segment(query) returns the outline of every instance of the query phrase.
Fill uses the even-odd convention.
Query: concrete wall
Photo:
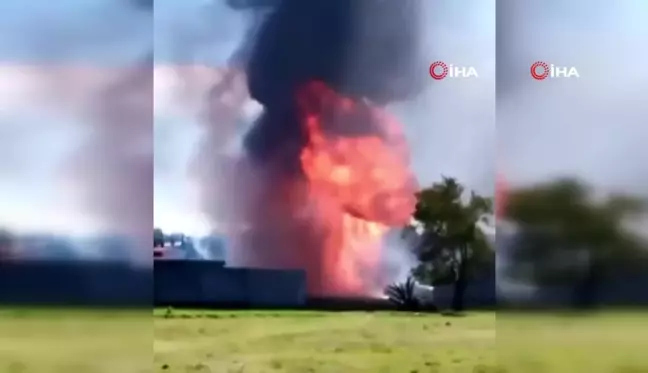
[[[595,298],[596,303],[603,306],[644,306],[648,305],[648,274],[632,273],[628,273],[608,278],[599,286]],[[573,302],[574,294],[574,286],[564,285],[566,286],[540,287],[537,296],[531,299],[531,303],[546,306],[558,306],[569,305]]]
[[[38,261],[0,262],[0,304],[104,306],[137,306],[149,308],[155,305],[189,305],[199,307],[211,306],[258,307],[300,307],[306,303],[306,284],[305,273],[298,271],[226,268],[222,262],[208,261],[156,261],[154,269],[136,268],[121,263],[65,261]]]
[[[153,272],[146,268],[135,268],[124,264],[113,262],[47,261],[40,261],[4,262],[0,261],[0,304],[80,305],[87,306],[133,306],[150,307],[152,303]]]
[[[169,261],[156,261],[154,271],[146,268],[134,268],[120,263],[51,261],[5,262],[0,261],[0,304],[46,304],[104,306],[137,306],[150,308],[154,303],[158,305],[185,305],[199,307],[211,306],[252,307],[300,307],[305,305],[307,298],[305,273],[298,271],[231,268],[224,267],[222,262],[204,261]],[[599,299],[603,305],[648,305],[648,273],[621,273],[608,279],[600,289]],[[489,274],[471,282],[466,292],[466,307],[471,308],[496,306],[495,276]],[[544,288],[533,298],[523,302],[548,306],[568,305],[571,301],[572,291],[569,286],[558,288]],[[434,295],[436,304],[442,308],[449,307],[452,295],[452,286],[436,287]]]
[[[290,270],[276,270],[224,267],[223,262],[209,261],[186,261],[164,260],[155,262],[155,281],[154,290],[155,304],[159,306],[169,305],[178,306],[210,306],[217,307],[221,306],[244,307],[298,307],[304,305],[306,300],[306,277],[304,271]]]
[[[496,282],[494,270],[492,273],[485,273],[471,280],[467,287],[464,300],[466,308],[495,307],[497,303]],[[453,285],[439,286],[434,288],[434,304],[441,309],[450,308],[454,289]]]
[[[599,298],[603,300],[607,304],[618,304],[622,305],[627,304],[644,305],[648,305],[648,272],[630,272],[622,275],[616,275],[604,283],[601,289]]]
[[[643,306],[648,305],[648,273],[626,273],[617,274],[607,278],[601,285],[596,296],[597,303],[603,306],[612,306],[616,305],[623,306]],[[573,302],[574,286],[564,285],[566,286],[540,287],[535,295],[527,298],[500,298],[502,305],[509,302],[515,304],[527,305],[531,306],[535,305],[549,307],[570,306]],[[471,281],[466,291],[465,302],[467,308],[494,307],[498,304],[498,300],[496,288],[496,279],[494,274],[485,274],[476,279]],[[450,306],[453,292],[453,286],[440,286],[434,289],[435,304],[442,309]]]
[[[594,301],[601,306],[644,306],[648,305],[648,272],[639,270],[607,274],[600,285],[597,288]],[[508,304],[526,306],[551,307],[559,307],[571,305],[574,301],[577,282],[571,283],[567,282],[561,285],[549,286],[541,286],[537,287],[536,293],[526,298],[518,298],[504,293],[500,294],[501,298],[502,304]]]

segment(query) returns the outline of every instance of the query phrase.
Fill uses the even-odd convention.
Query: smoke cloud
[[[24,231],[51,231],[62,234],[97,234],[117,236],[129,241],[130,251],[128,255],[150,261],[152,206],[153,151],[152,146],[152,100],[153,88],[150,28],[151,20],[150,8],[136,8],[131,3],[99,2],[82,6],[74,1],[62,1],[53,6],[31,4],[29,11],[11,2],[3,3],[3,16],[10,13],[14,19],[3,34],[0,63],[3,85],[0,104],[2,125],[0,171],[17,178],[3,186],[2,206],[8,208],[0,214],[3,226]]]
[[[307,44],[299,34],[292,45],[269,41],[261,48],[261,40],[271,38],[260,33],[277,3],[242,0],[235,11],[221,2],[209,3],[186,1],[181,4],[164,1],[156,3],[156,95],[156,100],[168,97],[156,110],[156,219],[164,229],[205,232],[204,226],[215,232],[245,230],[244,217],[240,214],[267,182],[268,169],[257,165],[275,151],[294,154],[302,138],[290,118],[279,121],[280,126],[267,128],[268,117],[258,118],[259,103],[249,98],[272,103],[283,97],[293,82],[310,75],[331,80],[335,88],[353,95],[375,90],[372,99],[379,103],[395,100],[388,108],[402,121],[411,148],[413,169],[423,187],[440,179],[442,175],[455,176],[468,187],[486,195],[494,195],[495,136],[495,1],[471,1],[460,4],[453,2],[423,3],[418,13],[420,23],[414,22],[391,36],[393,43],[408,32],[416,35],[411,41],[422,46],[415,57],[398,59],[406,55],[383,57],[380,49],[367,42],[361,47],[356,46],[364,35],[375,34],[378,39],[390,33],[389,20],[380,19],[380,10],[348,9],[347,17],[357,17],[353,28],[336,30],[329,35],[334,41]],[[479,79],[436,82],[429,78],[427,67],[434,60],[476,67]],[[254,56],[270,53],[273,43],[296,53],[292,70],[277,64],[260,65],[258,75],[252,74]],[[344,2],[321,2],[319,12],[304,10],[305,20],[297,19],[296,27],[325,28],[326,23],[314,16],[345,18],[344,12],[335,13],[333,9]],[[351,31],[350,48],[339,48],[338,65],[326,70],[328,55],[311,65],[295,66],[339,47],[335,42]],[[391,262],[409,269],[410,259],[399,245],[389,244],[384,255]],[[296,165],[279,161],[279,173],[293,173]],[[278,36],[291,23],[282,23],[273,32]],[[239,179],[248,179],[233,190],[230,184]],[[242,163],[236,161],[245,153],[254,155]],[[280,17],[294,18],[295,13],[284,10]],[[242,201],[231,197],[242,193],[250,197]],[[382,75],[380,79],[372,80],[371,75]],[[274,68],[275,77],[266,73]],[[274,118],[285,115],[274,111]],[[255,82],[248,87],[247,78]],[[198,190],[197,199],[191,194]]]
[[[457,177],[470,188],[487,195],[494,193],[495,134],[494,115],[495,78],[494,48],[495,32],[495,2],[470,1],[458,5],[453,2],[423,3],[418,13],[419,19],[393,33],[400,9],[387,18],[379,6],[371,10],[363,9],[360,1],[353,9],[336,12],[344,2],[319,2],[314,10],[300,9],[300,2],[285,2],[295,9],[279,11],[276,19],[293,19],[293,23],[268,20],[273,4],[255,7],[255,1],[247,1],[241,11],[189,2],[166,9],[158,18],[169,22],[156,22],[157,33],[166,35],[155,39],[166,46],[155,50],[158,55],[164,54],[165,70],[180,84],[168,89],[178,95],[166,108],[181,106],[181,110],[157,119],[155,127],[179,134],[156,146],[156,161],[169,166],[156,174],[156,199],[173,208],[168,210],[183,216],[203,214],[212,230],[223,232],[244,218],[236,215],[254,198],[239,201],[232,197],[242,193],[252,196],[264,185],[264,175],[271,171],[257,164],[279,149],[284,153],[295,152],[303,140],[293,118],[285,117],[289,105],[290,91],[296,83],[310,76],[330,81],[337,90],[353,95],[369,94],[376,103],[394,102],[388,106],[402,121],[411,146],[413,168],[422,185],[430,184],[444,175]],[[434,60],[474,66],[479,73],[479,80],[436,82],[429,78],[427,67]],[[326,16],[344,26],[351,17],[355,17],[354,26],[316,35],[319,43],[311,43],[293,32],[296,28],[327,29]],[[381,44],[361,40],[371,33],[405,49],[417,43],[423,46],[415,55],[405,53],[383,56]],[[198,188],[201,201],[193,212],[186,211],[188,203],[171,203],[184,199],[172,196],[187,194],[193,182]],[[178,161],[179,154],[194,145],[197,137],[199,151],[185,161]],[[266,111],[262,118],[255,120],[257,109],[247,99],[248,94],[263,104]],[[283,67],[276,55],[282,48],[293,57]],[[399,255],[400,247],[391,257],[409,267],[408,255]],[[294,172],[295,165],[287,161],[277,168],[285,173]],[[238,178],[250,178],[243,184],[233,191],[228,184]],[[193,139],[186,135],[196,123],[201,132]],[[253,154],[244,164],[235,162],[242,153]],[[346,31],[352,33],[347,45],[339,44]],[[268,113],[268,105],[285,109]],[[182,174],[188,167],[191,171],[189,178]],[[200,15],[183,22],[191,14]],[[163,89],[156,81],[156,92]],[[407,42],[399,43],[400,38],[408,38]],[[263,32],[264,25],[273,32]],[[291,42],[277,42],[283,37]]]
[[[643,67],[648,60],[648,53],[638,47],[648,41],[648,8],[644,2],[631,0],[616,4],[600,1],[573,0],[568,2],[546,1],[539,13],[534,5],[511,1],[498,2],[497,43],[498,88],[497,103],[498,126],[497,131],[503,170],[512,185],[539,182],[558,176],[576,176],[592,184],[600,191],[645,194],[648,184],[644,140],[648,134],[645,124],[647,91],[648,74]],[[561,66],[575,67],[581,77],[577,79],[550,79],[540,82],[530,79],[529,66],[539,60]]]

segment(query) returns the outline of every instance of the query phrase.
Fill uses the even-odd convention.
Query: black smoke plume
[[[314,80],[322,81],[342,95],[367,99],[378,105],[408,99],[420,91],[423,79],[419,55],[419,28],[420,0],[387,1],[373,0],[283,0],[270,15],[255,36],[256,40],[247,43],[253,45],[247,66],[248,88],[251,96],[265,107],[265,113],[247,137],[246,146],[251,154],[263,158],[290,139],[300,139],[298,124],[292,116],[295,92],[299,86]]]
[[[239,182],[227,197],[227,206],[220,206],[231,220],[244,209],[247,233],[231,253],[232,265],[290,268],[296,267],[308,270],[309,289],[323,289],[320,264],[324,255],[319,242],[327,232],[319,230],[303,218],[295,218],[295,213],[302,208],[295,200],[290,185],[301,178],[299,156],[305,140],[297,113],[296,92],[312,80],[322,82],[341,95],[382,105],[411,98],[421,91],[427,70],[420,56],[419,30],[420,0],[291,0],[275,1],[274,8],[271,1],[229,0],[229,5],[236,9],[255,9],[264,14],[260,23],[253,26],[239,49],[232,57],[230,70],[244,71],[250,96],[263,106],[263,112],[243,140],[246,158],[235,172],[241,174],[244,166],[252,170],[246,182]],[[221,183],[228,183],[230,178],[224,176]],[[288,190],[281,190],[288,184]]]

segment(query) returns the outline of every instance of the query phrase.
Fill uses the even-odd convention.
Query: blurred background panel
[[[151,249],[153,160],[152,135],[153,77],[152,2],[130,1],[91,1],[65,0],[56,2],[8,0],[0,4],[0,155],[0,297],[2,338],[0,342],[0,371],[97,371],[101,369],[117,369],[128,373],[146,368],[146,347],[150,354],[151,328],[146,315],[132,308],[151,307],[152,268]],[[47,347],[55,343],[60,353],[52,354]],[[87,308],[106,308],[113,310],[91,311]]]
[[[497,4],[497,127],[500,174],[498,202],[502,209],[498,222],[498,292],[500,303],[519,312],[501,312],[498,318],[498,342],[512,369],[547,371],[614,371],[647,369],[648,362],[639,355],[640,345],[646,345],[645,317],[641,312],[648,303],[647,249],[648,155],[644,142],[647,135],[648,72],[644,67],[648,61],[648,54],[643,46],[648,42],[648,6],[644,1],[628,0],[613,3],[601,1],[545,1],[541,3],[500,0]],[[584,311],[577,317],[566,319],[555,315],[557,310]],[[533,328],[534,342],[524,343],[527,338],[514,331]],[[545,311],[541,313],[523,313],[520,309]],[[545,62],[546,67],[532,67],[535,62]],[[594,316],[589,313],[594,308],[603,311]],[[533,79],[532,71],[546,78]]]

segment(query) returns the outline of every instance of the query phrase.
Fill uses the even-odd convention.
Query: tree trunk
[[[461,257],[458,269],[457,278],[454,287],[452,302],[452,309],[457,312],[460,312],[464,310],[464,301],[465,293],[468,283],[467,273],[468,261],[467,254],[467,250],[463,249],[461,255]]]
[[[596,306],[600,284],[602,281],[602,270],[599,264],[594,261],[589,264],[585,275],[577,285],[574,290],[573,299],[575,307],[581,309],[588,309]]]

